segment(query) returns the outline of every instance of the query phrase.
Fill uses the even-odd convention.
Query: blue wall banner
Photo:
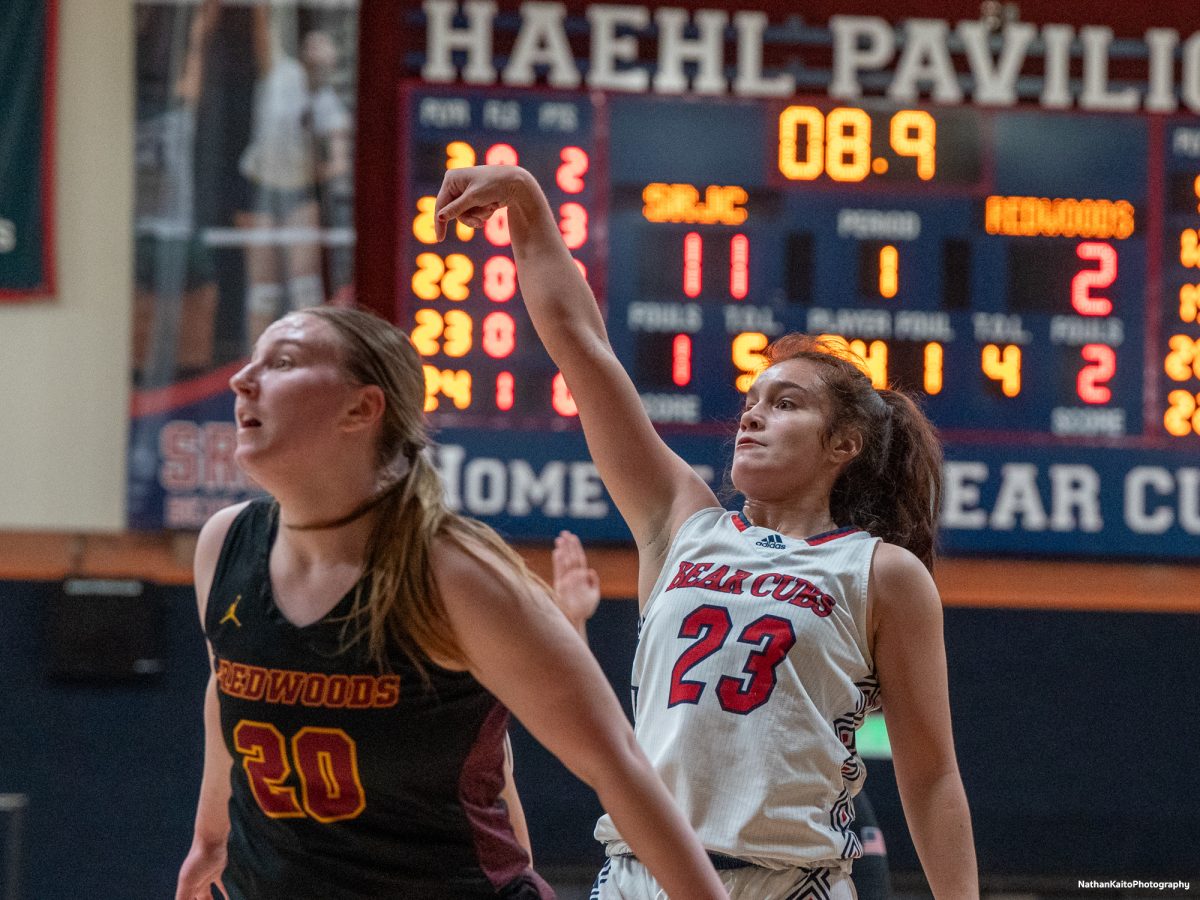
[[[1200,468],[1193,453],[1152,450],[1117,453],[1097,448],[1065,446],[1004,446],[948,441],[943,469],[944,485],[940,524],[942,553],[961,556],[1001,554],[1136,560],[1195,559],[1200,545]],[[550,540],[564,527],[576,532],[586,541],[626,541],[631,540],[590,459],[581,432],[538,433],[535,440],[523,432],[489,433],[467,429],[445,429],[439,433],[435,457],[453,507],[488,522],[510,536]],[[728,437],[668,436],[668,442],[721,496],[727,493],[725,464],[732,455]]]
[[[53,237],[53,189],[55,42],[56,0],[7,0],[0,8],[0,302],[46,297],[54,292]]]

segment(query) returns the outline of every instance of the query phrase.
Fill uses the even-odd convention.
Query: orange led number
[[[1193,433],[1200,434],[1200,395],[1196,395],[1186,390],[1175,390],[1168,394],[1169,407],[1164,414],[1164,428],[1170,434],[1177,437],[1183,437]]]
[[[417,270],[412,277],[411,284],[413,292],[416,296],[424,300],[434,300],[441,296],[453,301],[461,301],[470,295],[468,284],[474,273],[474,266],[469,258],[461,254],[451,254],[444,258],[431,252],[423,252],[416,257]]]
[[[492,256],[485,262],[483,272],[483,292],[493,302],[506,302],[514,296],[517,288],[517,276],[515,263],[511,258],[500,256]]]
[[[436,366],[425,364],[423,368],[425,379],[425,397],[424,412],[432,412],[439,408],[439,393],[452,401],[454,407],[461,410],[470,407],[472,397],[471,392],[472,384],[471,373],[466,370],[441,370]]]
[[[1105,404],[1111,400],[1112,393],[1110,388],[1104,383],[1111,379],[1116,371],[1116,354],[1113,348],[1104,344],[1086,344],[1081,349],[1081,357],[1089,363],[1080,370],[1077,377],[1077,395],[1087,404]]]
[[[1164,370],[1168,377],[1175,381],[1180,382],[1195,378],[1200,378],[1200,340],[1195,340],[1185,335],[1177,334],[1170,337],[1168,344],[1171,351],[1164,360]]]
[[[446,146],[446,170],[475,166],[476,162],[476,155],[474,149],[467,143],[460,141],[453,141]]]
[[[1011,398],[1019,395],[1021,388],[1021,348],[1017,345],[1006,345],[1002,350],[998,345],[988,344],[982,349],[981,364],[983,373],[990,379],[998,382],[1004,396]]]
[[[873,340],[869,345],[862,339],[848,340],[840,334],[822,334],[818,336],[818,341],[831,346],[841,352],[849,354],[849,360],[861,371],[871,379],[873,386],[877,389],[887,388],[888,374],[888,349],[886,343],[880,340]]]
[[[511,316],[503,312],[492,312],[484,319],[482,325],[482,346],[487,355],[493,358],[504,358],[510,355],[515,348],[515,323]]]
[[[427,244],[437,243],[435,228],[434,214],[436,198],[432,196],[425,196],[418,198],[417,205],[418,214],[413,221],[413,235],[421,242]],[[460,241],[468,241],[474,236],[474,230],[460,221],[455,220],[455,234]]]
[[[559,210],[560,214],[559,227],[565,243],[568,248],[574,250],[586,243],[588,235],[588,216],[585,208],[578,203],[570,202],[561,205]]]
[[[779,141],[778,164],[781,172],[787,179],[804,181],[813,180],[820,176],[824,169],[824,135],[825,119],[820,110],[810,106],[790,106],[781,111],[779,123],[780,134]],[[804,152],[801,157],[798,136],[802,128],[805,134]]]
[[[880,249],[879,260],[879,291],[881,296],[887,299],[894,298],[898,291],[898,272],[899,256],[897,248],[892,245],[886,245]]]
[[[416,325],[411,334],[412,343],[422,356],[432,356],[441,353],[451,357],[465,356],[472,346],[473,321],[470,315],[460,310],[450,310],[443,315],[435,310],[426,308],[415,311],[414,316]],[[444,343],[439,345],[439,338],[443,339]]]
[[[871,170],[871,119],[865,111],[857,108],[839,107],[829,112],[826,121],[827,138],[825,167],[830,178],[839,182],[858,182],[864,180]]]
[[[1092,297],[1092,289],[1104,289],[1110,287],[1117,278],[1118,270],[1117,252],[1112,245],[1100,242],[1085,242],[1078,245],[1076,249],[1077,256],[1082,260],[1094,260],[1099,262],[1099,269],[1083,269],[1073,277],[1071,287],[1071,302],[1075,311],[1084,316],[1107,316],[1112,312],[1113,306],[1112,301],[1106,297]]]
[[[692,340],[688,334],[677,334],[672,343],[672,380],[675,385],[681,387],[687,386],[691,382],[692,374]]]
[[[1180,236],[1180,264],[1187,268],[1200,267],[1200,236],[1196,229],[1185,229]]]
[[[788,180],[811,181],[826,173],[834,181],[849,183],[863,181],[870,173],[883,174],[889,169],[887,157],[872,158],[871,145],[872,125],[870,115],[861,108],[839,107],[824,115],[819,108],[809,106],[788,106],[779,116],[778,168]],[[936,123],[932,115],[922,110],[900,110],[893,115],[889,124],[890,148],[896,155],[915,159],[917,175],[922,180],[931,180],[936,174]]]
[[[503,143],[499,143],[488,148],[485,155],[485,165],[512,165],[514,166],[518,164],[518,156],[517,152],[511,145]]]
[[[501,208],[488,218],[484,225],[484,233],[487,240],[494,246],[507,246],[511,244],[511,240],[507,217],[507,208]]]
[[[552,406],[557,413],[564,417],[573,417],[578,415],[578,408],[566,384],[562,372],[557,372],[552,383]]]
[[[1179,318],[1186,323],[1200,322],[1200,284],[1186,284],[1180,287],[1179,296]]]
[[[560,189],[569,194],[577,194],[582,192],[584,188],[584,181],[583,176],[589,169],[589,158],[587,153],[579,147],[570,146],[563,148],[560,152],[561,163],[556,172],[556,183]]]
[[[733,363],[740,373],[735,380],[735,385],[738,391],[745,393],[749,390],[757,376],[767,367],[768,362],[762,351],[767,347],[769,340],[765,334],[760,332],[743,332],[735,336],[731,343],[731,355]]]
[[[497,374],[495,400],[497,408],[503,411],[511,410],[515,401],[515,381],[512,373],[505,371]]]
[[[741,300],[747,296],[749,288],[749,241],[746,235],[738,234],[731,237],[730,252],[730,294],[734,299]]]
[[[684,238],[683,290],[685,295],[691,298],[696,298],[701,293],[702,281],[702,238],[698,232],[690,232]]]
[[[936,172],[936,123],[932,115],[923,110],[903,110],[894,114],[890,123],[890,145],[897,155],[915,157],[917,164],[917,176],[923,180],[931,180]]]
[[[927,395],[938,395],[943,389],[943,377],[944,349],[941,343],[929,342],[924,349],[923,386]]]
[[[886,342],[879,340],[872,340],[869,345],[864,341],[857,339],[849,342],[849,350],[861,360],[861,364],[856,361],[859,366],[870,378],[874,387],[878,390],[886,389],[888,378],[888,348]]]

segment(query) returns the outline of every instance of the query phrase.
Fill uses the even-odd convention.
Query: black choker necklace
[[[360,504],[347,514],[336,519],[320,522],[299,525],[282,522],[284,527],[294,531],[305,531],[328,530],[342,527],[362,517],[380,504],[394,493],[404,483],[405,479],[401,478]]]

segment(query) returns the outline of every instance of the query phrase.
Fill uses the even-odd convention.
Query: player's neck
[[[747,499],[743,507],[743,513],[752,525],[763,527],[789,537],[806,538],[836,529],[837,524],[831,516],[827,499],[819,501],[803,500],[775,501]]]

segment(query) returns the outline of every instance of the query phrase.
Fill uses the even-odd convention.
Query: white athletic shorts
[[[731,900],[858,900],[849,874],[838,869],[823,868],[805,869],[800,868],[776,870],[753,866],[718,870],[718,874],[729,893]],[[608,858],[599,873],[591,891],[590,900],[668,900],[667,895],[642,863],[632,856],[618,856]]]

